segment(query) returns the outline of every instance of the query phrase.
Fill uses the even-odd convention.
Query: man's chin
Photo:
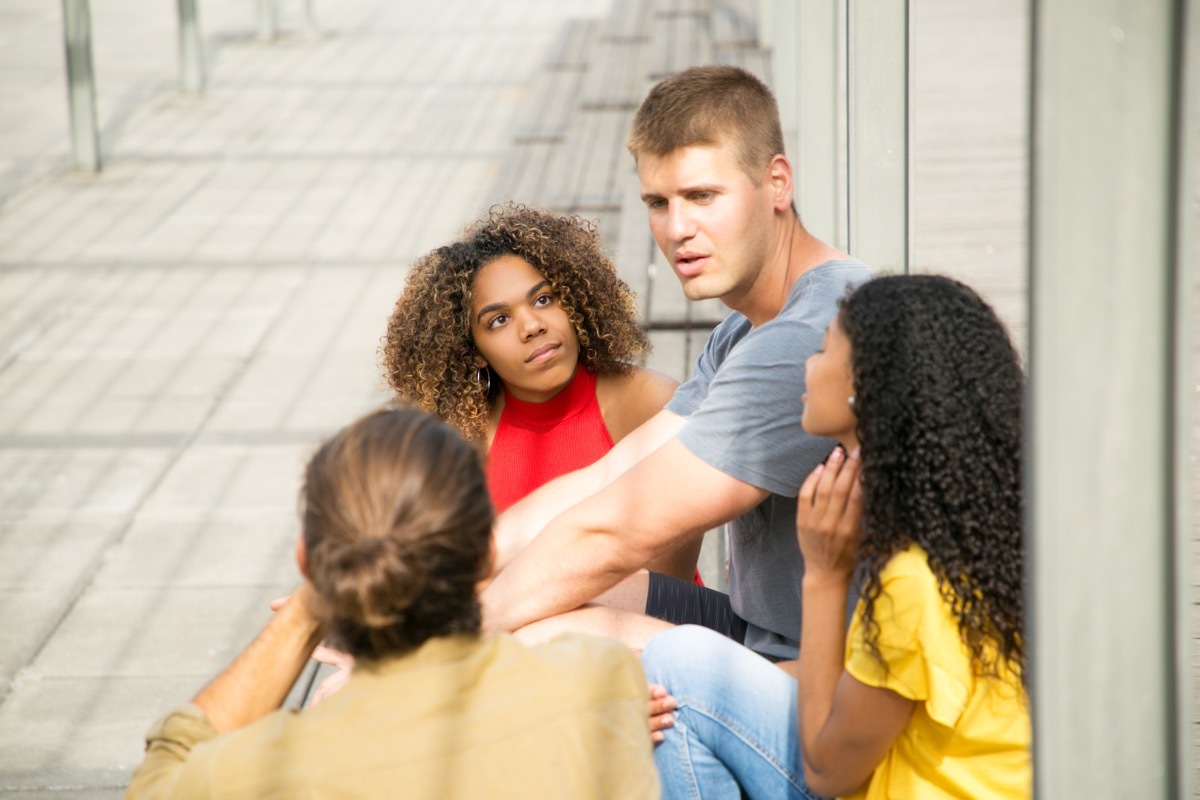
[[[721,296],[712,291],[711,287],[707,287],[704,282],[698,279],[681,280],[681,288],[686,298],[692,301],[697,301],[710,299]]]

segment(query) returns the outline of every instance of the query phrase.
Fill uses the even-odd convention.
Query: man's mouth
[[[681,275],[686,276],[690,276],[698,274],[707,256],[703,254],[690,251],[681,251],[676,253],[674,259],[676,271]]]

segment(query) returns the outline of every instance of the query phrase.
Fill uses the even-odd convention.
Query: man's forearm
[[[216,731],[223,732],[243,727],[279,708],[324,633],[308,605],[307,593],[311,590],[306,582],[268,622],[253,642],[219,675],[197,694],[193,701],[204,713]]]
[[[493,575],[498,574],[514,560],[552,520],[580,500],[587,497],[603,488],[601,469],[596,464],[559,477],[541,487],[512,506],[497,518],[493,533],[496,546],[496,558],[493,565]]]
[[[484,629],[490,631],[512,631],[537,620],[575,609],[601,594],[641,567],[632,552],[610,535],[576,527],[571,520],[571,514],[557,519],[501,573],[494,579],[481,595],[484,614]]]
[[[548,483],[509,508],[497,520],[494,532],[498,555],[492,572],[499,573],[550,523],[573,506],[600,492],[672,438],[685,422],[683,418],[664,410],[623,439],[607,454],[593,465],[560,477]]]
[[[730,477],[701,461],[676,440],[671,440],[595,495],[558,516],[483,593],[485,627],[490,630],[513,630],[541,618],[574,609],[598,596],[629,575],[689,539],[754,507],[766,497],[766,491]]]

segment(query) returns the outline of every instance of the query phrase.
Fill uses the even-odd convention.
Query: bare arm
[[[857,455],[846,457],[838,447],[824,465],[819,465],[800,488],[797,516],[797,532],[806,566],[802,586],[802,632],[798,666],[798,722],[806,782],[815,793],[825,796],[839,796],[853,792],[866,782],[910,719],[914,703],[890,690],[864,685],[844,670],[846,600],[855,563],[862,502],[858,473],[860,465]]]
[[[544,617],[571,610],[594,598],[667,550],[756,506],[768,492],[720,472],[692,454],[674,437],[591,496],[557,516],[482,594],[486,629],[510,631]]]
[[[528,495],[498,517],[494,530],[497,554],[493,573],[500,573],[552,519],[581,501],[599,492],[672,438],[686,420],[670,411],[662,410],[620,441],[603,457],[591,465],[553,480]]]
[[[254,641],[219,675],[192,699],[219,733],[243,727],[279,708],[323,635],[320,625],[309,609],[311,586],[306,580],[269,621]]]
[[[619,442],[663,410],[672,397],[679,384],[673,379],[653,370],[638,368],[624,375],[602,376],[597,379],[596,395],[606,427],[615,443]]]
[[[147,735],[147,750],[142,763],[133,774],[126,798],[141,800],[172,797],[186,793],[186,770],[189,762],[203,774],[203,766],[190,761],[193,744],[211,739],[214,732],[223,733],[249,725],[280,706],[321,636],[320,627],[309,610],[308,597],[311,587],[306,581],[271,618],[257,637],[225,670],[196,695],[193,702],[204,716],[198,716],[193,708],[176,711],[154,726]]]

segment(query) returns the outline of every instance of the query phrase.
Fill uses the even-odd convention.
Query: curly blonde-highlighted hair
[[[494,370],[482,384],[475,360],[479,354],[471,334],[470,313],[474,280],[481,269],[502,256],[513,255],[526,261],[547,280],[579,337],[580,362],[598,375],[625,374],[651,350],[646,334],[636,321],[633,291],[617,275],[613,262],[607,257],[593,224],[578,217],[558,215],[512,203],[491,208],[487,216],[469,226],[458,241],[431,251],[414,264],[392,314],[381,349],[385,378],[399,397],[416,404],[458,429],[466,438],[478,442],[486,437],[488,413],[501,390],[501,380]]]

